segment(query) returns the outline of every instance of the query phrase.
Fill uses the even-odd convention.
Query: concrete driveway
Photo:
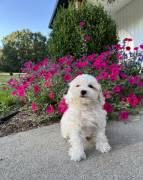
[[[126,124],[122,122],[112,122],[108,123],[107,130],[107,134],[113,149],[110,153],[104,154],[97,152],[94,148],[87,151],[87,159],[83,161],[79,162],[74,162],[70,161],[68,154],[67,156],[68,147],[67,143],[62,139],[60,135],[59,124],[57,124],[28,131],[5,137],[0,138],[0,180],[143,180],[143,116],[141,116],[141,121],[129,122]]]

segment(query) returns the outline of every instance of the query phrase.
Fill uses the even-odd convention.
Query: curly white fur
[[[71,146],[69,150],[69,154],[71,158],[71,160],[78,161],[79,161],[86,158],[85,149],[84,145],[85,141],[89,140],[93,142],[93,138],[95,135],[95,139],[96,149],[103,153],[106,152],[110,151],[111,148],[108,142],[107,138],[105,134],[106,120],[106,111],[103,110],[102,105],[103,107],[105,101],[102,92],[100,84],[97,81],[93,76],[87,74],[83,74],[76,77],[69,85],[70,86],[67,94],[65,97],[68,107],[67,111],[63,114],[63,116],[61,120],[61,131],[63,138],[69,138],[69,142]]]

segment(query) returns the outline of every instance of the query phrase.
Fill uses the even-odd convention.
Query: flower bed
[[[142,44],[139,48],[135,48],[134,52],[131,52],[129,48],[128,49],[125,43],[123,46],[119,45],[109,46],[106,51],[99,54],[93,54],[76,59],[72,56],[68,55],[64,57],[59,58],[56,63],[53,63],[46,58],[36,64],[33,64],[32,61],[27,61],[24,65],[21,71],[26,73],[26,75],[18,80],[14,79],[9,80],[8,83],[10,85],[14,88],[12,95],[17,95],[20,97],[25,97],[27,101],[27,105],[32,109],[34,113],[40,114],[44,114],[47,120],[54,120],[59,119],[63,112],[68,108],[65,101],[62,97],[66,92],[68,87],[68,83],[75,77],[80,74],[85,73],[91,74],[97,78],[102,85],[103,93],[106,99],[106,103],[103,107],[108,113],[108,117],[118,118],[121,120],[127,120],[130,113],[137,111],[142,107],[143,103],[143,81],[140,76],[141,68],[143,60],[143,49]],[[125,39],[124,42],[131,40],[129,39]]]

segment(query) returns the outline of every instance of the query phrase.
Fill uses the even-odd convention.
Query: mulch
[[[36,128],[48,125],[53,124],[53,122],[49,122],[45,123],[42,124],[36,121],[35,122],[36,117],[32,116],[25,112],[19,112],[18,114],[11,118],[7,121],[1,124],[0,125],[0,137],[6,136],[11,134],[25,131]]]

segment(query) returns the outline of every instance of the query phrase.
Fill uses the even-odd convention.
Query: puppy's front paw
[[[100,142],[96,144],[96,149],[101,152],[104,153],[109,152],[111,150],[111,146],[106,142],[102,143]]]
[[[84,151],[76,150],[72,148],[70,148],[69,151],[69,155],[71,158],[71,160],[75,161],[79,161],[83,159],[86,159],[86,155]]]

